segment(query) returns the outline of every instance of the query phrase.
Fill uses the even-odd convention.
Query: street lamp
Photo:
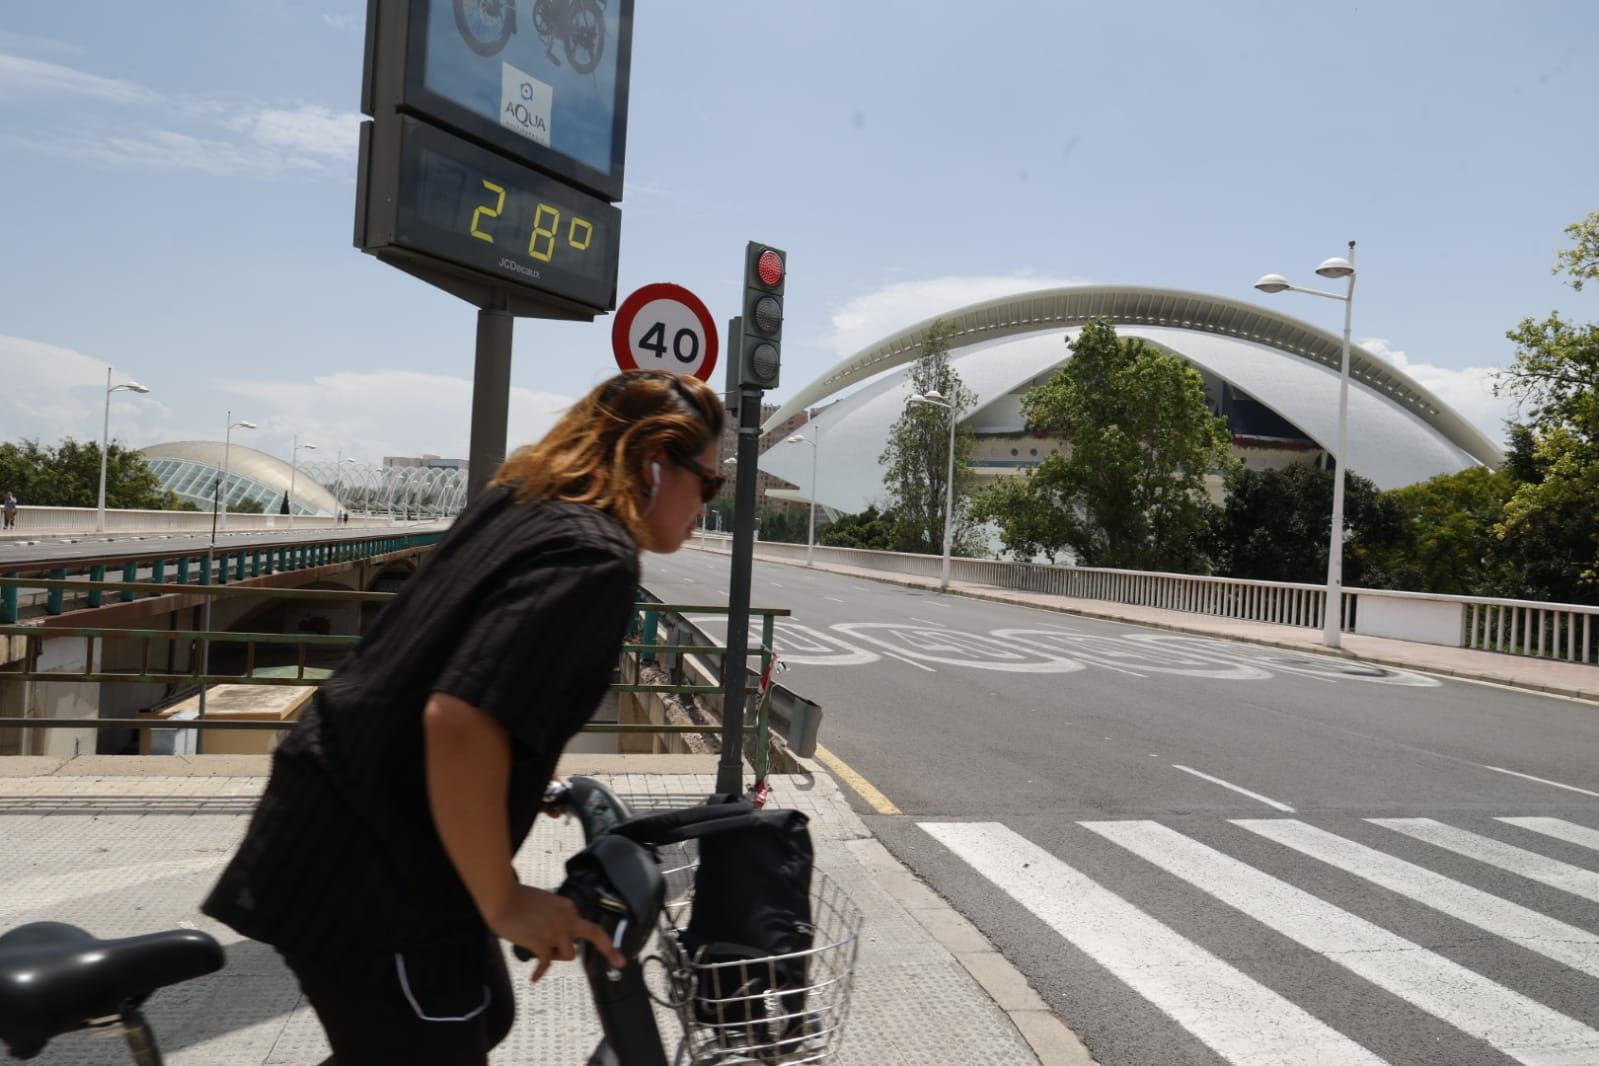
[[[946,481],[946,501],[942,558],[940,576],[940,592],[946,592],[948,588],[951,563],[953,500],[953,473],[955,448],[956,411],[952,402],[945,401],[944,397],[937,390],[931,390],[924,395],[913,395],[906,400],[908,404],[920,403],[948,410],[949,439],[948,467]]]
[[[348,464],[355,465],[358,461],[352,457],[346,458],[342,457],[336,467],[336,478],[335,495],[336,507],[335,522],[340,521],[339,510],[347,510],[347,506],[340,499],[342,484],[342,465]]]
[[[810,490],[809,528],[807,546],[807,566],[813,566],[815,531],[817,477],[817,459],[819,450],[818,441],[796,434],[788,438],[789,443],[801,443],[810,446],[813,452],[812,475]],[[819,436],[819,428],[812,431]]]
[[[1347,278],[1347,291],[1342,294],[1293,286],[1280,274],[1265,274],[1255,284],[1256,289],[1269,293],[1292,291],[1343,301],[1345,306],[1339,398],[1336,464],[1332,510],[1323,639],[1324,645],[1335,649],[1341,646],[1342,562],[1344,523],[1344,503],[1348,444],[1347,419],[1352,311],[1352,300],[1356,277],[1354,265],[1355,242],[1350,240],[1348,258],[1327,258],[1317,268],[1315,274],[1332,279]]]
[[[297,470],[297,454],[299,450],[317,450],[317,445],[313,443],[302,444],[298,442],[297,432],[293,437],[291,452],[291,486],[289,492],[289,525],[292,530],[294,524],[293,497],[295,489]]]
[[[110,397],[113,392],[125,390],[139,394],[146,394],[151,390],[137,382],[131,381],[112,387],[111,382],[112,368],[108,366],[106,388],[105,409],[103,425],[96,526],[96,532],[104,532],[106,527],[106,487]]]
[[[230,491],[230,449],[232,428],[243,428],[253,430],[258,428],[256,424],[246,419],[235,423],[231,418],[231,409],[227,413],[227,428],[225,432],[225,445],[223,475],[220,509],[220,524],[222,529],[227,529],[228,503]]]

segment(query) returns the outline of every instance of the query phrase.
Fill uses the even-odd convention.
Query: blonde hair
[[[643,457],[658,450],[679,461],[690,461],[721,436],[725,413],[718,395],[700,379],[652,369],[623,372],[604,382],[572,406],[544,438],[513,453],[496,472],[490,484],[514,486],[517,501],[556,499],[589,505],[613,515],[625,527],[641,550],[652,547],[643,511],[648,491],[639,478]]]

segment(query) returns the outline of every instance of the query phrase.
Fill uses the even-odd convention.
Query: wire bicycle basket
[[[676,1058],[677,1066],[797,1066],[830,1062],[842,1043],[864,917],[855,903],[823,870],[813,868],[810,892],[814,936],[810,949],[786,954],[713,961],[689,953],[678,936],[692,905],[692,882],[695,864],[668,870],[669,901],[661,916],[658,945],[669,988],[669,1004],[680,1021],[684,1036]]]

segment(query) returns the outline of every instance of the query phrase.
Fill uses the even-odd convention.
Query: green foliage
[[[100,446],[96,443],[81,443],[69,437],[51,448],[32,440],[0,444],[0,492],[12,491],[22,506],[96,507],[100,474]],[[106,507],[116,509],[180,509],[176,495],[161,489],[159,480],[139,453],[112,441],[106,453]]]
[[[1513,427],[1507,470],[1516,487],[1494,529],[1511,564],[1507,595],[1564,602],[1599,603],[1599,522],[1595,522],[1599,488],[1599,323],[1571,324],[1554,313],[1540,321],[1527,317],[1506,335],[1517,345],[1513,364],[1499,373],[1495,388],[1520,400],[1527,421]],[[1573,289],[1599,276],[1599,211],[1566,229],[1576,247],[1560,252],[1555,271],[1567,270]]]
[[[950,419],[955,419],[952,554],[967,554],[976,537],[966,510],[976,479],[969,466],[976,445],[972,430],[958,426],[959,414],[974,407],[976,394],[964,386],[948,359],[948,339],[953,330],[940,321],[935,321],[923,339],[920,352],[908,375],[913,394],[920,395],[936,390],[953,409],[945,409],[930,404],[908,403],[890,430],[888,442],[880,458],[889,504],[884,513],[895,518],[894,551],[942,554],[950,452]]]
[[[235,514],[263,514],[265,509],[263,503],[257,498],[245,498],[234,504],[229,504],[229,512]]]
[[[1006,550],[1023,559],[1042,553],[1052,559],[1069,548],[1083,565],[1150,570],[1203,571],[1207,566],[1205,545],[1214,508],[1206,495],[1204,478],[1208,471],[1230,472],[1236,465],[1225,420],[1209,411],[1198,371],[1138,339],[1120,339],[1107,319],[1087,323],[1072,347],[1073,357],[1047,383],[1029,392],[1022,404],[1029,431],[1057,437],[1069,446],[1069,454],[1048,456],[1022,479],[1001,479],[975,502],[972,517],[996,524]]]
[[[1551,270],[1555,273],[1565,270],[1571,275],[1569,283],[1574,290],[1580,291],[1585,280],[1599,279],[1599,212],[1592,212],[1584,219],[1566,227],[1564,231],[1575,243],[1575,247],[1560,251],[1557,255],[1557,263]]]
[[[1388,492],[1383,497],[1400,511],[1399,537],[1385,550],[1374,548],[1373,571],[1365,580],[1368,585],[1423,592],[1460,595],[1505,595],[1512,590],[1504,544],[1493,531],[1516,485],[1508,471],[1475,467]]]
[[[885,551],[892,551],[897,541],[899,525],[897,518],[891,513],[884,513],[874,504],[858,514],[840,516],[824,530],[818,533],[818,544],[830,546]]]
[[[1335,472],[1300,462],[1280,469],[1264,470],[1237,469],[1227,479],[1228,496],[1213,525],[1211,549],[1219,574],[1237,578],[1322,584],[1326,580]],[[1342,580],[1346,586],[1367,585],[1402,537],[1403,517],[1398,505],[1379,491],[1372,482],[1350,471],[1345,486],[1345,542]]]

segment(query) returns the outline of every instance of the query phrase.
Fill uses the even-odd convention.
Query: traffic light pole
[[[745,721],[750,607],[758,452],[763,389],[740,385],[739,390],[739,414],[735,474],[735,495],[726,654],[724,658],[723,734],[715,791],[732,795],[742,794],[743,725]]]

